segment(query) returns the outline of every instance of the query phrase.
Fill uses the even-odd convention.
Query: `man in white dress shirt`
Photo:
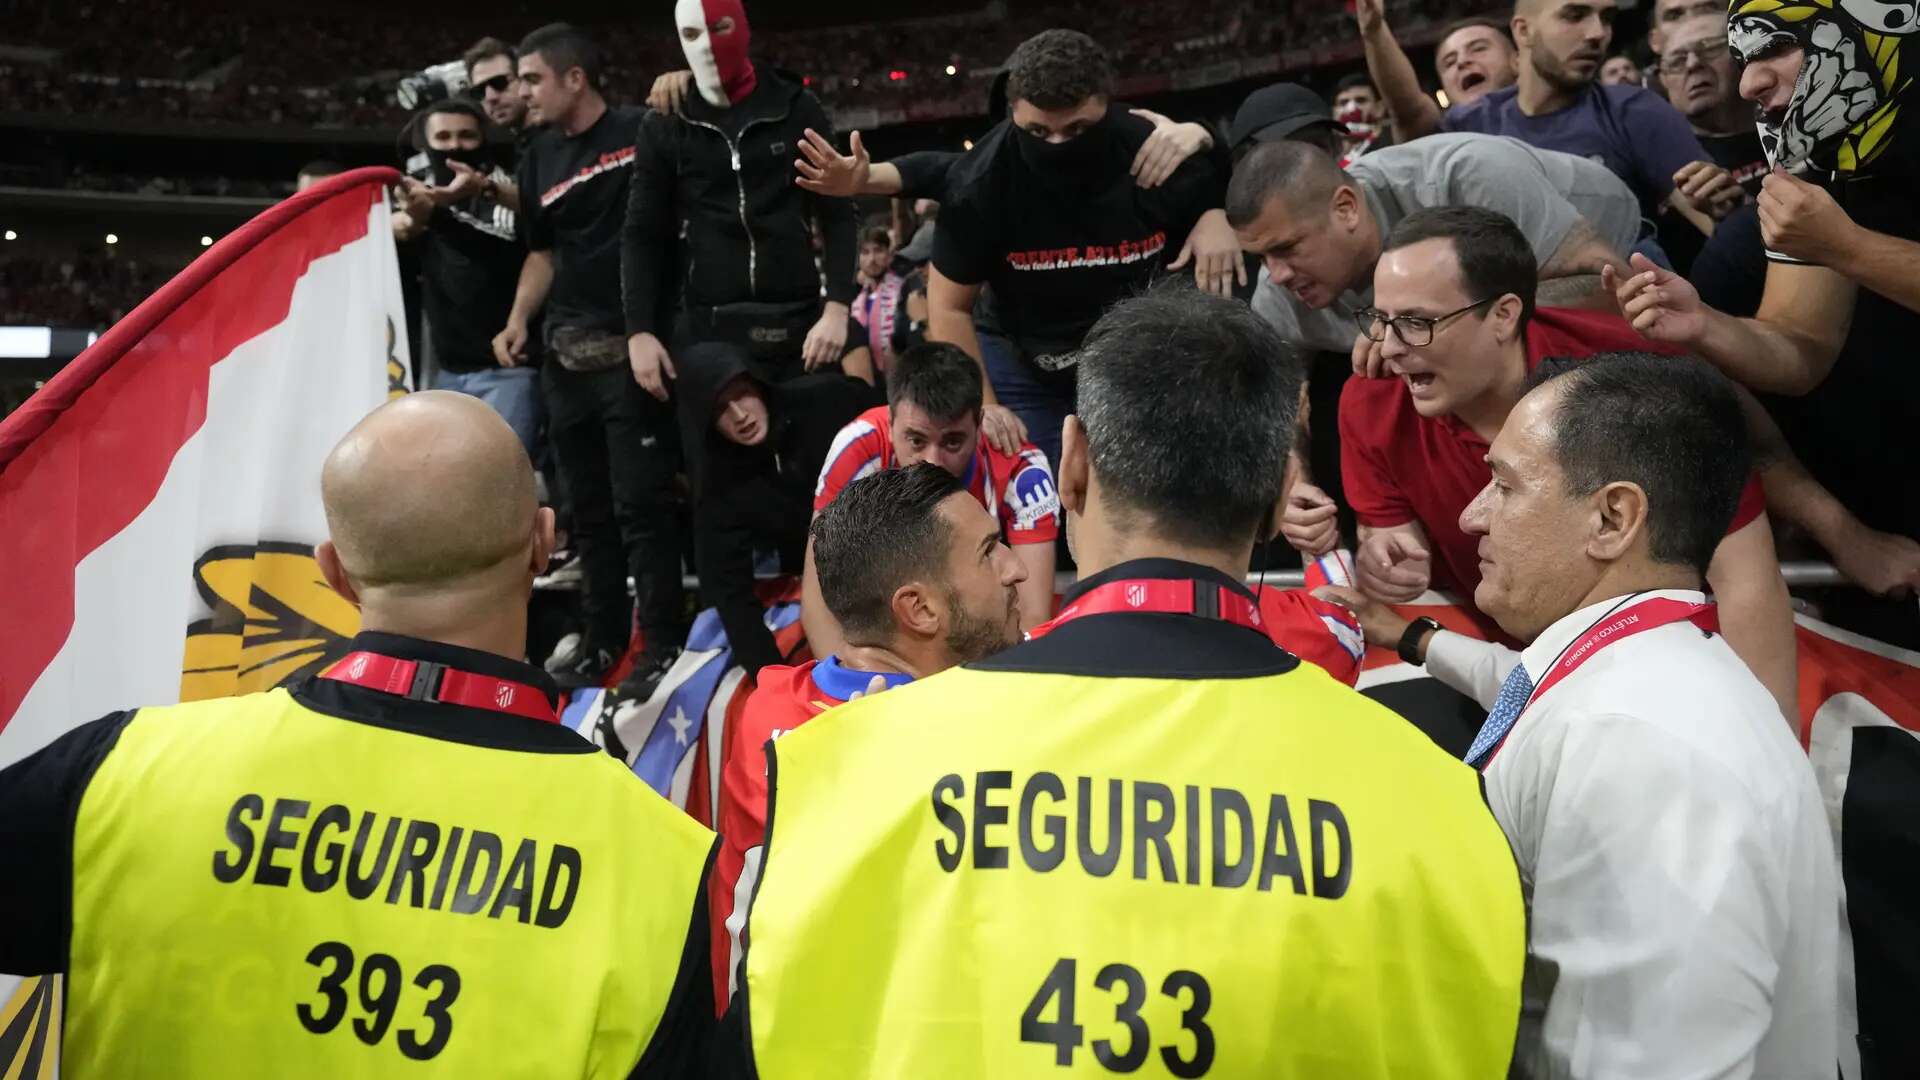
[[[1519,1075],[1562,1077],[1834,1077],[1837,1058],[1837,875],[1830,835],[1808,761],[1778,717],[1778,706],[1720,636],[1701,582],[1713,550],[1732,517],[1750,461],[1740,408],[1728,383],[1697,360],[1627,353],[1541,366],[1488,452],[1493,479],[1462,515],[1462,528],[1479,538],[1482,578],[1474,602],[1527,647],[1520,652],[1437,629],[1416,645],[1433,676],[1477,698],[1491,713],[1468,758],[1484,770],[1487,799],[1514,848],[1531,908],[1528,982],[1516,1063]],[[1409,622],[1349,590],[1335,597],[1355,606],[1371,641],[1397,643]]]

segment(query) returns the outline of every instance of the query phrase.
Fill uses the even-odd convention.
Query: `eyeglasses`
[[[476,99],[482,98],[485,92],[490,90],[496,93],[505,93],[512,84],[514,77],[509,74],[500,74],[478,83],[473,84],[469,90],[470,95]]]
[[[1692,60],[1696,59],[1704,65],[1714,64],[1729,53],[1729,41],[1725,38],[1699,42],[1692,46],[1670,49],[1660,58],[1659,69],[1663,75],[1682,75],[1690,68]]]
[[[1440,316],[1434,317],[1407,315],[1390,317],[1385,313],[1373,308],[1364,308],[1354,314],[1362,334],[1376,342],[1385,342],[1389,325],[1405,346],[1419,349],[1430,344],[1439,325],[1468,312],[1494,302],[1499,297],[1489,297]]]

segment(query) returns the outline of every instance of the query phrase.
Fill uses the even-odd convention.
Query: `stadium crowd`
[[[285,126],[387,128],[407,118],[392,94],[397,77],[456,56],[469,41],[488,33],[513,38],[534,25],[398,12],[379,21],[337,11],[276,12],[271,18],[222,0],[161,9],[129,0],[95,0],[75,8],[39,3],[16,4],[0,16],[8,41],[58,55],[44,63],[0,59],[0,97],[11,111],[266,127]],[[1120,69],[1134,75],[1200,70],[1219,61],[1272,56],[1285,49],[1314,49],[1351,38],[1350,19],[1335,6],[1257,4],[1242,0],[1150,0],[1117,8],[1083,0],[1009,5],[1006,11],[770,33],[763,50],[770,62],[804,77],[831,110],[861,107],[904,109],[953,97],[958,86],[969,100],[980,97],[975,73],[996,71],[1013,45],[1048,25],[1098,25]],[[672,48],[632,20],[591,27],[608,58],[604,79],[616,98],[638,98],[655,74],[676,64]],[[1458,0],[1395,0],[1394,13],[1410,25],[1442,21],[1464,8]]]
[[[1372,0],[1308,13],[1232,1],[1061,4],[1011,13],[983,35],[905,24],[757,39],[739,0],[682,0],[674,15],[606,34],[562,24],[460,44],[471,91],[420,108],[392,227],[420,268],[423,385],[440,390],[374,413],[327,461],[324,574],[368,619],[357,649],[482,671],[502,688],[601,688],[645,708],[686,646],[692,610],[714,608],[754,690],[730,744],[712,838],[660,823],[640,846],[596,836],[598,776],[559,770],[540,827],[581,820],[587,865],[633,876],[633,902],[679,912],[582,965],[645,966],[647,1023],[595,1046],[679,1075],[894,1071],[996,1076],[1070,1064],[1084,1037],[1108,1071],[1137,1070],[1153,1046],[1174,1076],[1222,1075],[1871,1076],[1904,1070],[1920,1045],[1903,1019],[1845,1012],[1837,852],[1797,725],[1799,671],[1783,554],[1825,554],[1854,582],[1822,615],[1885,642],[1920,647],[1915,337],[1920,324],[1920,223],[1910,193],[1920,137],[1894,78],[1900,44],[1841,5],[1655,0],[1645,73],[1615,63],[1614,9],[1584,0],[1532,0],[1443,28],[1431,73],[1416,70],[1395,27],[1439,13]],[[1342,35],[1365,59],[1329,99],[1279,79],[1249,93],[1226,125],[1128,109],[1118,80]],[[1003,74],[968,86],[995,124],[969,148],[875,161],[827,107],[869,102],[891,65],[929,81],[949,63]],[[112,823],[118,801],[77,792],[154,783],[138,713],[112,716],[34,773],[36,808],[74,822],[45,865]],[[405,640],[480,610],[519,610],[557,543],[578,559],[577,631],[537,668]],[[1351,691],[1365,642],[1391,649],[1470,703],[1471,723],[1404,722]],[[268,809],[234,803],[214,879],[269,881],[309,806]],[[320,678],[276,723],[388,708],[357,669]],[[778,646],[758,581],[771,568],[796,577],[809,662]],[[156,49],[144,74],[169,79],[226,56],[275,52],[226,30],[191,49]],[[1308,591],[1247,590],[1245,573],[1282,544],[1322,574]],[[74,934],[76,965],[136,947],[45,899],[35,917]],[[1073,1022],[1075,978],[1117,999],[1126,1044]],[[387,904],[435,858],[409,825]],[[561,942],[555,852],[542,897],[516,901]],[[1451,628],[1395,610],[1438,590],[1467,618]],[[579,922],[608,902],[570,847]],[[3,292],[58,289],[73,273],[28,269]],[[443,38],[352,60],[413,65]],[[107,1065],[138,1050],[80,1026]],[[618,104],[608,85],[650,86],[647,108]],[[504,657],[525,620],[485,622]],[[1127,881],[1191,885],[1182,906]],[[318,15],[283,31],[333,47]],[[12,962],[64,963],[40,940]],[[543,745],[499,726],[492,748]],[[307,841],[304,889],[325,893]],[[1108,48],[1060,24],[1104,27]],[[423,711],[385,727],[432,731]]]
[[[60,259],[9,252],[0,262],[0,325],[106,327],[119,320],[162,285],[179,268],[162,266],[123,256],[110,249],[96,248],[79,250],[73,257]]]

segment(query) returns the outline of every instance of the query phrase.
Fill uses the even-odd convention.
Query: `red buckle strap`
[[[1205,586],[1193,580],[1133,579],[1110,582],[1091,589],[1064,607],[1055,618],[1029,630],[1028,640],[1038,639],[1072,620],[1090,615],[1129,612],[1181,614],[1220,620],[1268,636],[1256,604],[1238,592],[1224,586]]]
[[[517,681],[476,674],[429,661],[406,660],[368,651],[356,651],[344,657],[319,677],[413,700],[457,705],[555,723],[560,719],[545,692],[534,686]]]

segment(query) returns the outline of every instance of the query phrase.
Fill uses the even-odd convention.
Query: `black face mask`
[[[428,158],[433,181],[438,186],[448,186],[454,181],[454,173],[448,162],[457,161],[483,174],[492,171],[492,157],[487,147],[483,146],[472,149],[457,149],[447,150],[428,148],[425,152]]]
[[[1016,127],[1015,142],[1022,160],[1041,182],[1058,187],[1076,189],[1096,187],[1112,179],[1106,175],[1113,129],[1104,115],[1078,136],[1065,142],[1051,143]]]

